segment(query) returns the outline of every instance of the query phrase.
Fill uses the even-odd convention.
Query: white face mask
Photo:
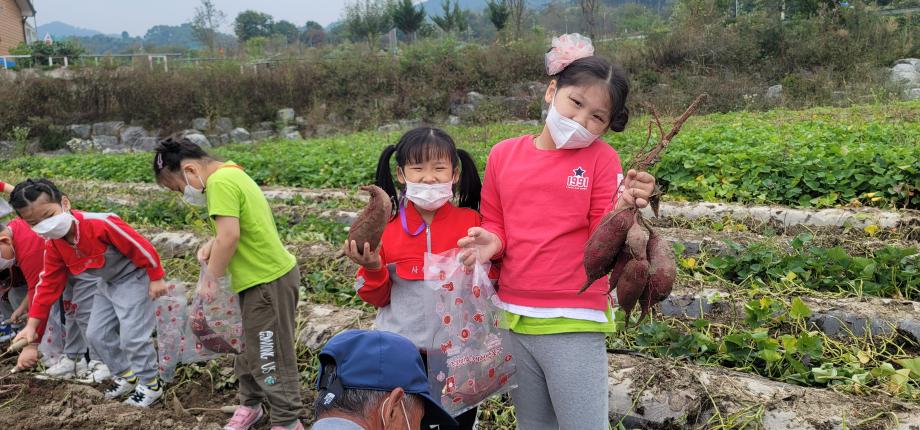
[[[46,219],[31,228],[38,235],[47,240],[51,240],[63,238],[70,230],[76,219],[68,212],[66,211]]]
[[[590,132],[575,120],[563,116],[555,109],[555,95],[554,93],[553,101],[549,109],[546,121],[549,130],[557,149],[578,149],[590,146],[600,136]]]
[[[409,421],[408,416],[403,400],[399,400],[403,411],[406,424],[406,429],[408,430],[412,429]],[[389,398],[387,398],[384,402],[381,407],[381,418],[385,429],[386,426],[386,420],[383,409],[384,409],[387,402],[388,402]]]
[[[207,199],[203,190],[199,190],[191,186],[188,179],[187,173],[183,170],[183,174],[186,181],[186,185],[184,189],[183,196],[184,201],[191,205],[202,207],[207,205]],[[199,181],[204,185],[204,181],[198,176]]]
[[[406,181],[406,197],[418,207],[430,211],[437,210],[453,197],[453,185],[451,182],[445,183],[427,184],[417,183]]]

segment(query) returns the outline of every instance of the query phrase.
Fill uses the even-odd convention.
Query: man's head
[[[417,430],[424,415],[426,422],[441,425],[441,429],[455,428],[458,423],[429,395],[427,373],[418,350],[408,339],[393,333],[377,331],[350,330],[333,337],[323,349],[320,355],[320,373],[317,384],[319,392],[315,405],[317,419],[334,417],[350,419],[368,430],[398,429]]]

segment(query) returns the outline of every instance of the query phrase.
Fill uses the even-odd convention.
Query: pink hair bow
[[[594,48],[590,38],[583,36],[578,33],[566,34],[553,38],[552,43],[552,47],[549,52],[545,55],[545,63],[548,75],[553,76],[557,75],[569,65],[576,60],[594,55]]]

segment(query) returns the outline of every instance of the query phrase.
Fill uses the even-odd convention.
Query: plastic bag
[[[184,344],[188,302],[185,285],[175,282],[169,282],[167,294],[157,299],[155,303],[155,309],[158,355],[158,368],[161,379],[168,383],[172,381],[175,375],[175,369],[181,358],[181,354]]]
[[[476,406],[490,396],[507,392],[515,387],[512,375],[516,372],[513,358],[505,340],[508,336],[507,331],[500,327],[501,312],[489,300],[496,293],[488,276],[489,264],[479,264],[468,270],[458,259],[459,248],[440,254],[425,254],[425,279],[430,287],[440,290],[440,299],[433,310],[441,324],[427,353],[430,390],[433,396],[440,397],[442,406],[450,413],[456,416]]]
[[[64,325],[61,320],[61,302],[57,301],[52,307],[47,320],[44,332],[40,341],[38,348],[41,355],[42,362],[46,367],[50,367],[56,364],[62,356],[66,341],[66,333]]]
[[[180,351],[182,362],[206,361],[224,354],[238,354],[244,346],[241,310],[239,304],[239,295],[230,290],[230,280],[229,275],[219,281],[208,281],[207,276],[207,267],[203,262],[201,272],[193,301],[189,308],[183,346]]]
[[[5,199],[1,198],[0,199],[0,218],[6,217],[8,215],[12,213],[13,213],[13,209]]]

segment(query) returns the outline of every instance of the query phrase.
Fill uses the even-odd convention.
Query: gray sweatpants
[[[558,429],[563,430],[607,430],[609,426],[608,365],[604,333],[569,333],[546,335],[525,335],[511,332],[510,345],[515,362],[518,388],[512,391],[512,397],[516,412],[518,430]]]
[[[72,359],[77,359],[90,349],[90,359],[101,361],[98,354],[90,348],[86,339],[89,322],[93,305],[94,297],[100,283],[98,278],[84,273],[79,275],[71,275],[63,294],[65,318],[65,330],[66,338],[63,352]],[[52,317],[58,314],[52,313]]]
[[[93,301],[92,310],[87,329],[87,339],[92,350],[98,353],[113,375],[118,375],[131,370],[145,383],[152,381],[158,376],[157,356],[152,339],[152,333],[155,326],[154,311],[154,303],[148,296],[150,280],[145,270],[137,267],[125,256],[115,249],[110,247],[105,254],[106,262],[104,268],[87,270],[87,273],[101,278]]]
[[[24,285],[22,286],[17,286],[10,289],[7,293],[7,300],[0,300],[0,321],[11,318],[12,314],[18,307],[27,294],[28,288]]]

